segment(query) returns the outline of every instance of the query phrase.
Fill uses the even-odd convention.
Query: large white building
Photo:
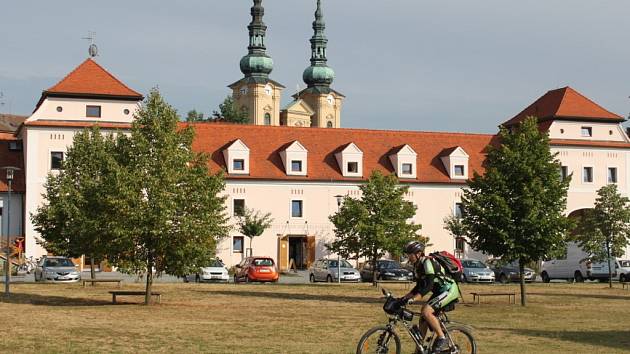
[[[279,108],[282,86],[268,77],[274,65],[264,48],[265,30],[261,0],[254,0],[248,54],[239,62],[245,77],[230,86],[237,104],[249,117],[250,125],[238,125],[223,123],[197,123],[194,149],[211,155],[210,167],[213,172],[223,169],[226,173],[227,212],[234,218],[244,207],[271,213],[274,220],[272,227],[252,242],[253,254],[273,257],[284,270],[292,259],[298,267],[307,267],[317,258],[330,255],[325,245],[333,240],[334,232],[328,217],[338,210],[337,196],[361,197],[359,187],[374,170],[396,174],[402,184],[410,186],[406,197],[418,207],[414,222],[422,224],[422,234],[430,237],[434,249],[445,249],[464,256],[476,254],[457,241],[443,228],[443,218],[458,213],[464,184],[474,171],[482,173],[486,146],[496,142],[496,135],[480,134],[350,129],[341,128],[341,101],[345,96],[330,88],[335,73],[326,66],[326,43],[322,10],[318,3],[313,29],[311,64],[302,75],[307,85],[284,110]],[[142,95],[126,86],[91,59],[87,59],[57,84],[43,92],[33,113],[7,141],[22,145],[24,174],[17,174],[16,190],[25,191],[22,221],[27,256],[39,257],[47,252],[36,243],[37,236],[29,217],[43,202],[44,183],[48,174],[57,171],[75,132],[96,123],[104,130],[129,129],[134,113],[141,103]],[[531,115],[540,118],[540,128],[549,133],[553,151],[558,153],[565,175],[573,174],[568,194],[567,215],[593,206],[598,188],[614,182],[626,196],[630,182],[630,140],[621,125],[625,118],[608,111],[569,87],[548,92],[503,125],[510,126]],[[219,242],[217,253],[229,266],[238,262],[247,254],[248,240],[234,230]],[[0,194],[6,190],[0,182]]]

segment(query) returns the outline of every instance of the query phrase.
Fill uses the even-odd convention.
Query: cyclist
[[[426,332],[427,323],[437,336],[432,349],[432,353],[439,353],[448,349],[448,343],[438,320],[435,315],[438,310],[448,305],[459,297],[460,292],[457,283],[451,278],[444,273],[439,265],[434,266],[434,262],[424,254],[425,246],[421,243],[417,241],[411,241],[405,246],[404,251],[408,256],[409,263],[414,265],[414,273],[416,281],[416,286],[406,295],[398,300],[403,304],[407,304],[425,296],[429,292],[433,292],[427,303],[423,305],[421,310],[422,316],[425,320],[421,325],[420,331],[423,336]]]

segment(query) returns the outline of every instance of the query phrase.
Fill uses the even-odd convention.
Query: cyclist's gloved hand
[[[401,297],[396,299],[399,305],[402,306],[406,306],[408,303],[408,299],[405,298],[405,297]]]

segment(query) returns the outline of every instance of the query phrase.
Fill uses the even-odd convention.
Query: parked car
[[[78,266],[73,263],[69,258],[61,257],[43,256],[37,265],[34,272],[35,281],[67,282],[79,282],[81,279],[81,275],[77,268]]]
[[[194,281],[197,282],[228,282],[230,278],[228,270],[220,259],[214,259],[205,267],[201,267],[197,273],[188,275],[184,277],[184,282]]]
[[[518,262],[514,262],[502,265],[499,263],[491,267],[495,275],[495,279],[499,282],[504,284],[511,282],[520,282],[519,266]],[[531,282],[535,281],[536,275],[535,271],[531,268],[525,267],[524,270],[524,282]]]
[[[548,282],[554,279],[562,279],[579,282],[582,282],[587,279],[591,280],[608,281],[609,275],[607,261],[597,262],[592,261],[587,253],[582,250],[576,243],[568,243],[565,255],[561,258],[544,261],[542,265],[541,275],[543,282]],[[619,278],[622,272],[624,275],[624,279],[628,279],[628,271],[624,271],[620,264],[618,259],[611,259],[611,264],[615,267],[612,272],[613,279]]]
[[[467,282],[472,282],[495,283],[495,272],[482,262],[478,260],[470,259],[465,259],[461,261],[463,268],[462,281]]]
[[[617,263],[617,271],[619,275],[619,281],[622,282],[630,282],[630,260],[618,260]]]
[[[338,282],[339,273],[341,276],[341,281],[346,282],[361,282],[361,276],[359,272],[350,263],[345,260],[341,260],[341,268],[338,267],[339,262],[335,259],[320,259],[315,262],[309,270],[309,278],[310,282],[324,281],[329,282]]]
[[[362,281],[371,282],[373,279],[374,272],[376,271],[376,279],[381,280],[400,280],[413,281],[413,272],[403,267],[398,261],[390,260],[378,260],[375,268],[372,264],[372,262],[366,262],[363,266],[360,272]]]
[[[279,278],[279,274],[273,259],[268,257],[258,257],[252,256],[244,259],[239,264],[235,266],[234,283],[244,282],[277,282]]]

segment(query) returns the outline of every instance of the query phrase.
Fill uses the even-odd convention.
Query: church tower
[[[345,96],[330,87],[334,79],[335,74],[332,68],[328,67],[326,54],[328,41],[324,33],[325,29],[325,25],[323,12],[321,4],[321,0],[317,0],[317,7],[313,24],[314,35],[310,40],[312,52],[310,61],[311,65],[303,72],[303,80],[307,84],[307,88],[293,96],[296,100],[302,100],[308,104],[314,113],[311,117],[311,126],[315,127],[330,128],[338,128],[341,126],[340,121],[340,115],[342,103]]]
[[[270,79],[269,75],[273,69],[273,60],[267,55],[265,43],[267,26],[263,23],[264,10],[261,0],[253,0],[254,5],[251,9],[252,20],[248,27],[249,33],[249,39],[248,54],[241,59],[240,66],[244,78],[228,86],[232,91],[233,98],[238,108],[247,113],[250,123],[256,125],[280,125],[280,109],[281,93],[284,86]]]

